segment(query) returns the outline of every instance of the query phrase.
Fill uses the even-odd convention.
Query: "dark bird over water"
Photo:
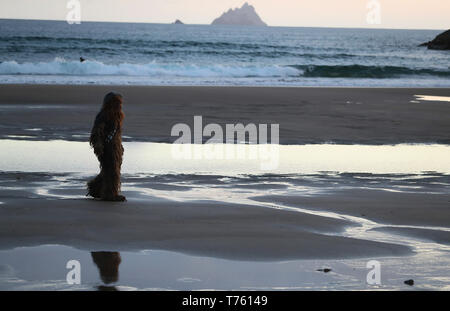
[[[82,57],[80,57],[80,62],[84,62],[86,60]]]

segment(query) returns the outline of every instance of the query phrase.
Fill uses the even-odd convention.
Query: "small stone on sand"
[[[404,281],[404,284],[411,286],[415,285],[414,284],[414,280],[413,279],[409,279],[409,280]]]

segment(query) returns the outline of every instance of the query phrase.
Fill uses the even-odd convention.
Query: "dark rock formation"
[[[212,22],[212,25],[239,25],[260,26],[267,26],[267,24],[261,20],[259,16],[256,12],[254,7],[246,2],[241,8],[230,9]]]
[[[185,24],[183,22],[178,19],[172,24]]]
[[[430,49],[439,50],[450,50],[450,30],[448,30],[438,35],[434,40],[422,44],[419,46],[427,46],[429,50]]]

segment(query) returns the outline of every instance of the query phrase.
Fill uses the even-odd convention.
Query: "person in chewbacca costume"
[[[104,98],[102,109],[97,115],[91,133],[89,141],[100,163],[100,173],[94,179],[90,180],[87,184],[88,191],[87,195],[96,198],[107,201],[126,201],[125,197],[119,194],[120,190],[120,173],[124,148],[123,150],[121,134],[124,115],[122,111],[122,95],[110,91]]]

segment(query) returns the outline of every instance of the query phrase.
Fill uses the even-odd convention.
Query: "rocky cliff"
[[[450,30],[448,30],[440,34],[434,39],[431,41],[422,44],[419,46],[427,46],[429,50],[430,49],[441,50],[450,50]]]

